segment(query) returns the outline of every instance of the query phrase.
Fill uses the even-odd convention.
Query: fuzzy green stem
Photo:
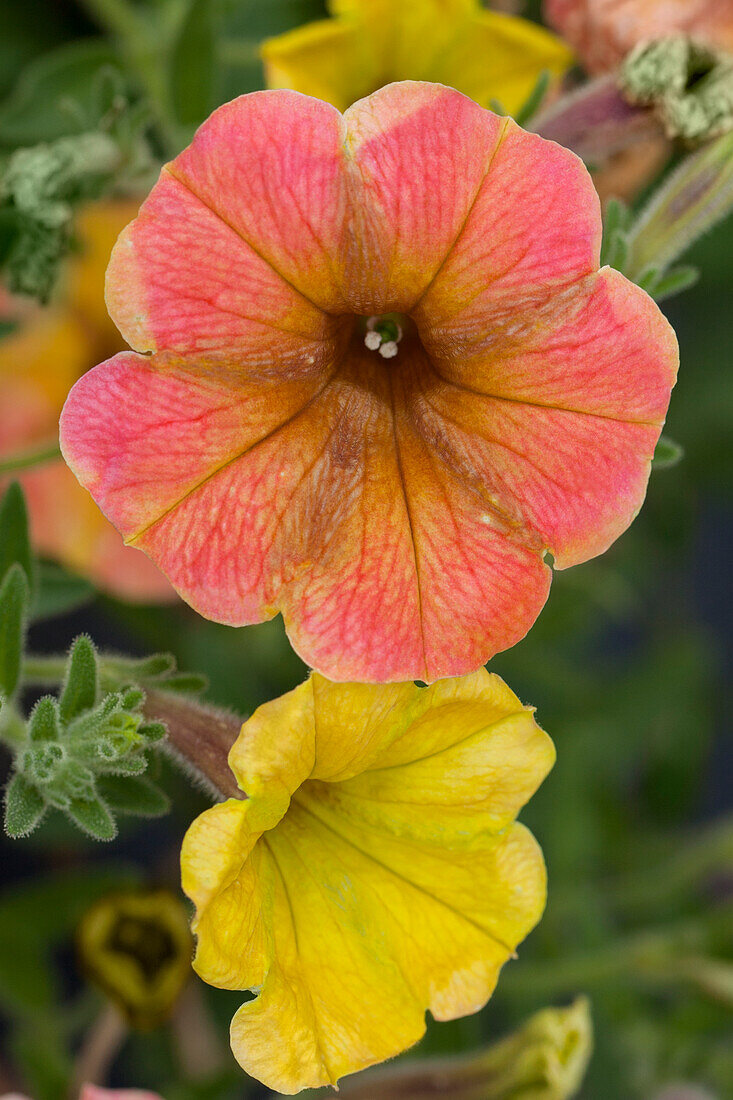
[[[166,60],[168,36],[135,9],[125,0],[81,0],[92,18],[113,37],[117,39],[121,50],[147,96],[154,114],[157,127],[166,149],[166,155],[176,155],[185,142],[185,136],[175,118],[171,101]]]
[[[45,444],[35,449],[19,452],[0,458],[0,474],[6,474],[29,469],[59,458],[61,454],[58,441],[54,439],[52,443]]]

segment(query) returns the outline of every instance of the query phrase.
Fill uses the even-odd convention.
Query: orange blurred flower
[[[69,389],[82,374],[102,358],[126,346],[107,313],[104,301],[104,270],[118,233],[137,214],[138,202],[129,200],[108,200],[86,206],[78,220],[77,231],[82,250],[67,265],[64,280],[54,303],[47,309],[0,292],[0,317],[15,327],[0,342],[0,456],[41,447],[57,438],[59,413]],[[21,474],[20,480],[27,497],[34,543],[40,552],[79,573],[89,576],[99,587],[126,599],[157,600],[172,598],[173,592],[165,578],[141,552],[127,547],[60,458]]]
[[[545,0],[544,12],[547,23],[564,36],[577,52],[585,67],[592,72],[602,72],[615,67],[632,48],[643,41],[679,33],[686,34],[715,48],[733,51],[733,3],[729,0]]]

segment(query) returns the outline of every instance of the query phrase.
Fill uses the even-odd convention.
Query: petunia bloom
[[[108,200],[86,206],[79,216],[77,229],[82,251],[68,262],[58,300],[46,308],[23,303],[0,291],[0,318],[13,326],[9,334],[0,337],[0,457],[49,445],[57,435],[59,414],[68,391],[80,375],[101,358],[122,348],[122,342],[106,311],[103,298],[104,271],[117,235],[135,214],[140,203],[129,200]],[[101,588],[128,599],[165,601],[176,597],[164,576],[140,553],[125,547],[121,538],[81,488],[60,458],[19,475],[28,503],[34,543],[43,554],[92,579]]]
[[[513,819],[553,765],[554,748],[531,714],[499,678],[484,671],[422,689],[412,684],[377,686],[333,683],[316,674],[290,693],[259,708],[245,724],[228,757],[245,799],[230,798],[203,813],[190,827],[182,848],[183,888],[196,905],[196,972],[212,985],[258,993],[235,1013],[231,1030],[232,1050],[244,1069],[276,1091],[288,1093],[332,1083],[342,1076],[394,1055],[417,1041],[424,1032],[426,1008],[440,1021],[476,1012],[492,994],[500,969],[540,917],[545,901],[545,873],[541,853],[530,833]]]
[[[137,218],[118,240],[108,271],[107,304],[129,343],[144,355],[124,352],[79,380],[62,413],[62,446],[67,462],[129,542],[147,552],[200,614],[234,626],[260,621],[281,611],[293,645],[307,663],[335,680],[425,680],[470,672],[524,636],[546,599],[551,576],[545,552],[562,568],[600,554],[627,527],[640,507],[679,361],[674,333],[652,300],[613,269],[598,270],[601,226],[598,200],[585,167],[574,155],[440,85],[392,84],[341,114],[325,103],[289,91],[254,92],[218,109],[161,177]]]
[[[728,0],[545,0],[544,11],[547,22],[565,37],[591,72],[602,72],[614,68],[635,46],[644,41],[678,33],[687,34],[704,44],[733,52],[733,4]]]
[[[190,974],[191,940],[186,915],[178,897],[163,889],[116,891],[103,896],[85,912],[77,932],[77,946],[81,966],[93,984],[98,985],[134,1027],[144,1030],[157,1026],[169,1016]]]
[[[486,10],[478,0],[391,0],[330,0],[328,7],[334,18],[308,24],[263,43],[262,52],[268,86],[293,89],[326,100],[341,110],[388,83],[405,79],[429,80],[453,86],[485,107],[496,99],[512,114],[524,104],[543,71],[556,78],[562,76],[572,63],[570,48],[548,31],[524,19]]]

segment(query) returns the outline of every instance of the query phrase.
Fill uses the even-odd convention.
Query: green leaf
[[[660,438],[656,446],[652,464],[654,469],[663,469],[670,468],[678,464],[684,456],[684,451],[683,447],[664,433]]]
[[[613,231],[608,240],[606,254],[604,262],[609,266],[623,273],[627,263],[629,247],[626,232],[620,228]]]
[[[680,266],[673,269],[658,279],[650,293],[658,302],[680,293],[696,284],[701,276],[699,270],[692,266]]]
[[[108,891],[133,886],[139,881],[139,870],[131,865],[95,863],[82,869],[68,866],[62,872],[46,871],[42,877],[13,883],[0,894],[0,938],[3,948],[0,952],[0,1006],[15,1017],[26,1015],[34,1026],[37,1042],[39,1018],[58,1011],[53,1004],[60,998],[50,954],[57,945],[69,939],[85,909]]]
[[[45,54],[27,66],[11,94],[0,106],[0,144],[8,147],[29,146],[41,142],[52,141],[62,136],[79,133],[99,120],[94,119],[94,77],[103,67],[111,67],[121,72],[119,61],[112,46],[103,40],[88,38],[67,44]]]
[[[214,6],[211,0],[189,0],[188,7],[171,59],[171,84],[174,108],[181,124],[194,126],[206,119],[214,104],[214,82],[216,71],[215,59]]]
[[[75,640],[72,647],[65,681],[60,698],[60,711],[62,722],[67,723],[86,711],[92,710],[97,702],[98,682],[97,653],[91,639],[85,635],[80,635]]]
[[[102,841],[112,840],[117,834],[117,827],[109,810],[101,799],[85,800],[73,799],[66,811],[74,824],[94,839]]]
[[[147,744],[153,744],[162,740],[167,736],[167,728],[163,723],[157,722],[149,722],[141,725],[138,730],[139,734],[144,737]]]
[[[58,741],[61,734],[58,703],[53,696],[45,696],[37,701],[29,720],[28,731],[30,740],[34,742],[51,741]]]
[[[617,246],[613,243],[619,234],[624,235],[627,229],[630,217],[630,212],[627,206],[618,199],[612,198],[607,205],[603,222],[603,239],[601,253],[601,266],[609,265],[614,266],[609,258],[609,254]]]
[[[540,74],[533,89],[524,103],[515,116],[515,120],[519,125],[523,126],[538,112],[544,101],[550,85],[551,75],[548,70],[543,70]]]
[[[141,755],[134,755],[115,759],[104,764],[98,765],[98,770],[103,770],[106,774],[118,776],[138,776],[144,773],[147,767],[147,761],[145,757]]]
[[[18,482],[12,482],[0,502],[0,583],[13,563],[19,563],[23,568],[31,594],[35,592],[35,579],[36,575],[35,562],[30,542],[28,516],[24,495]]]
[[[33,620],[41,620],[65,614],[77,609],[92,601],[96,595],[95,587],[87,580],[73,575],[56,564],[41,562],[38,568],[38,593],[32,613]]]
[[[29,591],[26,575],[21,565],[16,563],[8,571],[0,588],[0,696],[11,697],[15,691],[20,679],[29,596]]]
[[[98,791],[107,804],[114,812],[146,817],[159,817],[170,811],[170,799],[158,786],[145,777],[100,776],[97,785]]]
[[[15,839],[27,836],[40,824],[46,810],[46,801],[36,787],[32,784],[21,774],[15,774],[8,785],[5,795],[5,830],[8,836]]]
[[[208,678],[204,674],[190,673],[176,673],[165,679],[161,686],[167,690],[187,694],[199,694],[207,689],[209,683]]]

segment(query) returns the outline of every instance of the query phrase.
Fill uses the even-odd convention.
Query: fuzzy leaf
[[[96,788],[109,806],[114,812],[146,817],[157,817],[166,814],[170,809],[170,800],[164,792],[147,778],[135,777],[125,777],[111,775],[100,777]]]
[[[56,699],[51,696],[43,696],[36,704],[30,717],[28,728],[30,740],[36,742],[59,740],[61,733],[58,704]]]
[[[22,774],[15,774],[8,785],[5,795],[5,831],[10,838],[19,838],[27,836],[39,825],[46,810],[46,801],[34,785],[29,782]]]
[[[163,685],[167,691],[172,691],[187,694],[199,694],[207,689],[209,683],[208,678],[204,674],[190,673],[176,673],[166,678]]]
[[[516,122],[521,126],[525,126],[528,121],[539,111],[544,101],[550,85],[551,75],[549,71],[543,70],[540,74],[533,89],[524,103],[515,116]]]
[[[214,83],[216,72],[214,22],[214,5],[211,0],[188,0],[188,7],[171,59],[171,83],[177,118],[185,125],[197,125],[205,119],[214,105]]]
[[[16,562],[10,567],[0,588],[0,696],[11,697],[15,691],[20,678],[29,595],[29,587],[25,572],[22,566]]]
[[[73,823],[90,836],[101,841],[110,841],[117,835],[117,828],[113,818],[105,803],[100,799],[89,800],[73,799],[66,811]]]
[[[96,705],[98,688],[98,675],[96,650],[90,638],[85,635],[80,635],[74,641],[69,659],[65,681],[60,700],[60,711],[62,722],[67,723],[86,711],[90,710]]]
[[[143,724],[139,727],[138,731],[144,738],[147,744],[152,744],[158,742],[167,736],[167,730],[165,725],[160,722],[151,722]]]
[[[698,269],[692,266],[680,266],[673,269],[658,279],[651,293],[658,302],[677,294],[693,286],[699,281],[700,273]]]
[[[35,591],[36,566],[30,542],[27,510],[24,495],[18,483],[12,482],[0,502],[0,582],[4,578],[7,572],[14,563],[20,564],[26,576],[31,596]]]
[[[683,447],[664,433],[660,438],[655,449],[653,460],[653,465],[654,469],[663,469],[670,468],[678,464],[684,456],[684,451]]]

